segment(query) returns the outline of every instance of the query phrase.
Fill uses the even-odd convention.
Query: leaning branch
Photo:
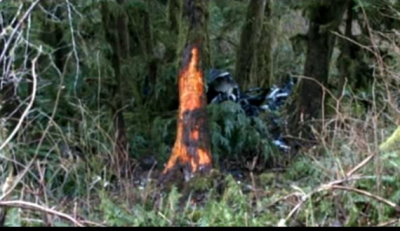
[[[9,136],[3,143],[0,147],[0,151],[2,151],[8,144],[13,138],[21,127],[24,120],[27,116],[33,106],[36,97],[37,87],[37,75],[35,71],[36,65],[38,58],[42,52],[42,50],[40,47],[39,53],[32,62],[32,72],[33,84],[33,88],[30,102],[19,120],[18,124],[17,125]]]
[[[36,97],[37,87],[37,75],[35,70],[37,61],[42,52],[42,47],[40,47],[38,55],[33,59],[32,64],[32,71],[33,87],[31,96],[31,100],[29,104],[22,115],[17,125],[9,136],[3,143],[0,147],[0,151],[5,148],[8,144],[13,138],[21,127],[24,120],[26,118],[30,111],[33,106]],[[30,163],[25,169],[23,173],[10,189],[5,194],[0,197],[0,201],[7,197],[12,191],[16,186],[19,181],[22,177],[28,171],[29,167],[33,162],[33,158]],[[2,158],[1,154],[0,158]]]

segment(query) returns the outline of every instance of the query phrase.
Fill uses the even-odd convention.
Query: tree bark
[[[180,32],[180,22],[183,16],[183,0],[169,0],[168,3],[168,13],[167,18],[169,30],[168,36],[169,36],[166,42],[167,44],[165,55],[163,62],[166,63],[173,63],[177,66],[178,66],[178,62],[174,62],[176,61],[178,56],[179,56],[178,50],[179,48],[177,43],[175,42],[178,40]]]
[[[168,17],[169,29],[175,33],[179,33],[179,21],[181,20],[182,16],[182,8],[183,4],[182,0],[169,0],[168,3]]]
[[[295,95],[297,96],[293,102],[290,108],[294,109],[289,119],[289,124],[295,136],[300,136],[305,135],[301,138],[314,140],[310,125],[306,127],[306,123],[321,118],[321,109],[323,105],[323,89],[320,85],[326,86],[328,80],[330,63],[333,47],[335,43],[335,37],[331,34],[331,30],[337,30],[339,23],[340,23],[346,8],[346,0],[327,1],[319,0],[311,8],[309,14],[310,25],[307,37],[308,39],[307,56],[305,65],[304,76],[315,80],[303,79],[299,82],[298,90]],[[317,123],[315,129],[319,128]]]
[[[181,53],[181,61],[179,69],[179,107],[177,131],[177,135],[171,156],[164,170],[164,176],[180,168],[184,172],[185,180],[189,180],[195,172],[208,172],[212,166],[209,135],[209,130],[207,122],[206,103],[206,98],[203,71],[210,61],[209,57],[207,24],[208,14],[208,0],[184,0],[184,17],[182,23],[181,33],[185,46]]]
[[[257,58],[254,63],[253,68],[252,80],[253,80],[251,85],[264,88],[268,88],[272,84],[273,78],[273,58],[274,36],[274,32],[275,28],[274,23],[272,16],[272,0],[267,0],[266,4],[265,9],[264,17],[262,23],[262,29],[258,44],[256,51],[257,55]]]
[[[148,75],[145,80],[145,87],[148,90],[147,95],[147,99],[154,97],[155,93],[155,88],[157,80],[158,69],[160,61],[154,54],[154,45],[150,14],[149,12],[151,9],[152,1],[148,0],[147,3],[147,11],[142,11],[143,17],[143,26],[144,36],[145,50],[145,54],[147,65]],[[144,98],[143,101],[147,101]]]
[[[351,42],[346,39],[341,38],[340,40],[341,54],[338,59],[338,62],[340,74],[339,87],[337,96],[340,97],[343,93],[344,87],[346,80],[346,78],[351,81],[354,81],[356,77],[354,70],[356,59],[356,54],[360,47]],[[352,27],[354,16],[353,8],[354,6],[354,1],[348,1],[347,17],[346,22],[345,37],[354,41],[356,40],[352,34]]]
[[[114,103],[115,105],[113,109],[114,119],[114,125],[116,132],[116,154],[117,159],[116,164],[125,168],[126,171],[129,163],[125,123],[123,112],[124,100],[123,101],[124,93],[124,86],[126,86],[126,81],[124,81],[122,67],[124,63],[129,59],[130,53],[129,55],[130,48],[128,28],[128,18],[126,12],[124,12],[115,16],[109,11],[107,3],[102,3],[102,16],[104,29],[106,33],[106,39],[113,49],[112,61],[112,65],[115,72],[115,76],[117,84],[114,94]],[[116,0],[119,5],[124,5],[124,0]]]
[[[237,54],[236,66],[235,77],[237,81],[241,88],[245,89],[249,87],[253,84],[252,67],[255,62],[256,64],[257,56],[257,51],[261,35],[263,18],[264,18],[265,8],[267,0],[251,0],[248,7],[247,12],[246,21],[243,27],[241,36],[240,43]]]

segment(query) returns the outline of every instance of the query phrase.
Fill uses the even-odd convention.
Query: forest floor
[[[328,226],[399,226],[399,205],[400,197],[398,179],[398,154],[394,153],[379,157],[375,155],[365,156],[363,160],[353,165],[342,161],[351,156],[335,156],[331,154],[320,154],[322,149],[316,148],[308,153],[297,156],[294,161],[285,168],[266,170],[258,174],[243,170],[232,170],[228,172],[220,172],[214,169],[208,178],[194,178],[187,184],[157,185],[160,174],[159,169],[147,171],[137,170],[133,180],[113,180],[108,182],[87,168],[71,167],[64,169],[70,172],[63,176],[71,178],[71,182],[65,181],[61,187],[48,185],[44,191],[42,187],[25,182],[13,192],[13,199],[6,222],[6,226],[171,226]],[[379,158],[388,160],[391,164],[380,166]],[[39,207],[34,207],[22,201],[30,201]],[[382,175],[374,174],[379,167]],[[173,183],[180,182],[176,177]],[[68,190],[72,193],[68,196]]]

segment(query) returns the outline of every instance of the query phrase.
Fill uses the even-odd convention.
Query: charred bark
[[[208,39],[207,36],[208,1],[186,0],[184,3],[184,18],[182,23],[184,27],[181,36],[184,36],[185,47],[182,51],[179,72],[179,107],[177,133],[176,139],[171,156],[164,170],[164,176],[169,175],[178,169],[183,171],[186,180],[190,179],[193,174],[197,172],[208,172],[212,166],[209,135],[209,130],[207,122],[206,103],[206,96],[205,92],[203,71],[205,66],[209,65]]]
[[[199,50],[201,59],[199,60],[200,64],[200,68],[204,70],[208,69],[211,65],[209,36],[208,29],[208,24],[209,14],[208,10],[209,0],[183,0],[183,17],[181,21],[180,28],[180,36],[179,40],[180,44],[178,51],[179,54],[184,54],[189,44],[197,43],[199,46]],[[182,62],[180,66],[182,68]]]

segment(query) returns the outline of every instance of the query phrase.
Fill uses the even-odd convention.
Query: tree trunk
[[[206,98],[203,71],[210,61],[209,57],[207,24],[208,16],[208,1],[200,0],[185,0],[184,5],[184,16],[182,24],[181,36],[184,36],[185,46],[181,54],[181,61],[179,69],[179,111],[178,118],[177,135],[171,156],[164,170],[164,175],[175,171],[180,167],[183,171],[186,181],[190,179],[195,172],[206,172],[210,170],[212,166],[212,161],[210,147],[209,133],[207,121],[206,104]]]
[[[154,54],[154,44],[151,23],[151,19],[149,11],[151,11],[153,1],[147,0],[147,11],[140,11],[143,16],[143,20],[144,42],[145,50],[144,54],[146,58],[148,74],[145,80],[146,98],[142,100],[144,102],[149,99],[155,96],[155,88],[157,80],[158,69],[160,61]]]
[[[329,2],[324,0],[320,0],[311,7],[309,14],[310,20],[310,25],[307,37],[308,37],[307,57],[305,65],[304,76],[310,78],[314,79],[314,81],[309,79],[302,79],[299,84],[293,104],[290,108],[294,108],[289,120],[289,126],[294,133],[293,135],[298,136],[304,132],[304,139],[313,139],[314,137],[309,126],[305,126],[306,122],[321,118],[321,109],[323,105],[323,89],[319,84],[326,86],[328,80],[330,63],[333,47],[335,43],[335,37],[331,34],[331,30],[337,30],[339,24],[346,9],[346,0],[338,0]],[[314,126],[318,131],[318,123]]]
[[[340,74],[339,87],[337,97],[340,97],[343,93],[344,87],[346,80],[346,78],[351,81],[355,81],[356,76],[354,72],[356,59],[356,54],[359,50],[359,46],[343,38],[340,38],[341,55],[339,56],[338,61],[339,68]],[[345,37],[354,41],[357,39],[352,35],[352,27],[354,16],[353,8],[354,6],[354,1],[348,1],[347,17],[346,22]]]
[[[121,13],[116,17],[109,11],[107,3],[102,3],[102,12],[103,24],[106,35],[107,42],[112,46],[113,51],[112,60],[112,65],[115,72],[115,76],[117,84],[115,91],[114,100],[115,107],[113,108],[114,120],[114,125],[116,132],[116,149],[117,159],[116,164],[123,168],[125,171],[129,162],[127,148],[127,142],[125,125],[125,121],[123,113],[124,99],[123,101],[124,93],[123,86],[126,86],[126,81],[124,81],[123,76],[122,66],[129,58],[129,53],[130,49],[128,27],[128,18],[126,12]],[[117,3],[121,5],[124,3],[124,0],[117,0]]]
[[[235,77],[237,81],[241,88],[245,89],[253,85],[253,79],[256,78],[251,75],[252,71],[252,66],[256,63],[257,57],[257,51],[261,35],[263,18],[264,18],[265,8],[267,0],[251,0],[249,4],[247,12],[246,21],[242,30],[241,36],[240,43],[237,54],[236,66]]]
[[[273,56],[274,36],[274,32],[275,26],[272,17],[272,0],[267,0],[265,9],[264,18],[262,24],[262,30],[261,34],[256,51],[257,51],[257,58],[254,63],[253,68],[253,72],[252,76],[253,81],[252,85],[259,87],[268,88],[272,84],[273,78]]]
[[[179,33],[179,21],[181,20],[182,16],[182,7],[183,3],[182,0],[169,0],[168,3],[168,17],[169,29],[175,33]]]
[[[177,61],[176,63],[177,57],[178,55],[179,57],[178,48],[179,50],[178,45],[176,42],[178,39],[180,32],[180,22],[182,18],[183,14],[183,0],[169,0],[168,3],[168,13],[167,17],[169,29],[168,38],[165,42],[167,43],[167,45],[165,55],[163,62],[168,64],[174,62],[177,67],[178,65]]]

